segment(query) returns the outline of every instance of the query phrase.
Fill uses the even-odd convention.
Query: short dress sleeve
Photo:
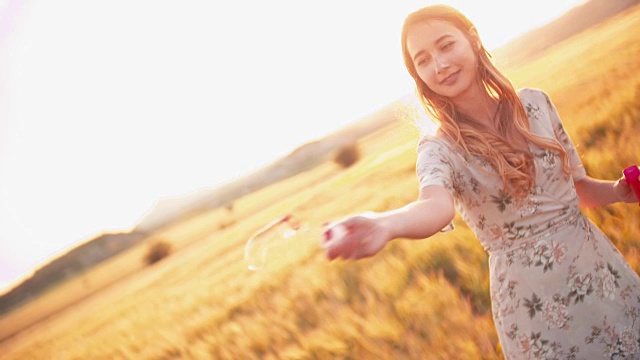
[[[452,164],[447,153],[446,146],[439,140],[432,137],[427,137],[420,140],[417,150],[416,172],[421,190],[428,186],[436,185],[444,187],[453,192],[452,171]]]
[[[453,170],[453,165],[449,157],[450,152],[445,144],[440,140],[433,138],[427,137],[420,140],[417,151],[416,171],[419,183],[420,190],[430,186],[441,186],[447,189],[455,198]],[[439,231],[444,232],[452,231],[454,227],[453,221]]]
[[[564,149],[568,157],[572,178],[576,181],[580,180],[586,177],[586,172],[575,146],[570,137],[565,130],[556,108],[546,93],[543,93],[545,98],[549,113],[550,118],[555,136]]]

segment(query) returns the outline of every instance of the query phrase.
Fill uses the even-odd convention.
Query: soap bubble
[[[273,221],[262,228],[253,234],[245,245],[245,249],[244,258],[247,263],[249,269],[255,271],[261,269],[266,265],[270,250],[274,247],[295,235],[300,228],[300,223],[290,215],[284,217]]]

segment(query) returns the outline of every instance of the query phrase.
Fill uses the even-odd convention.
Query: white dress
[[[568,153],[573,176],[564,176],[559,154],[530,145],[535,158],[537,176],[534,188],[525,200],[517,201],[502,190],[502,181],[486,162],[474,157],[470,158],[455,149],[444,139],[437,136],[424,137],[419,143],[416,168],[421,188],[431,185],[443,186],[452,192],[457,209],[489,254],[492,312],[504,355],[509,359],[640,359],[640,279],[605,235],[579,211],[574,181],[587,176],[574,146],[564,129],[555,108],[545,93],[534,89],[522,89],[519,94],[527,113],[532,131],[539,135],[556,138]]]

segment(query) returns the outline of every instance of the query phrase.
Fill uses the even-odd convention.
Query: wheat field
[[[327,261],[318,245],[319,236],[312,231],[299,233],[274,251],[266,268],[249,272],[243,259],[244,244],[253,232],[272,219],[291,213],[315,229],[328,220],[363,211],[383,211],[401,206],[416,198],[415,147],[420,134],[405,120],[359,140],[360,160],[348,169],[329,162],[235,201],[231,207],[204,212],[162,229],[152,237],[172,242],[179,251],[149,267],[140,261],[151,239],[44,294],[43,296],[0,318],[0,359],[459,359],[502,359],[490,312],[487,255],[466,225],[456,218],[456,230],[424,241],[396,240],[375,257],[356,262]],[[625,166],[640,162],[640,142],[634,138],[640,128],[640,7],[636,7],[611,20],[555,46],[520,68],[504,69],[517,87],[540,87],[550,95],[581,154],[589,175],[616,180]],[[640,207],[633,205],[617,204],[584,212],[606,232],[636,270],[640,273]],[[52,312],[48,317],[11,337],[12,330]],[[117,281],[105,279],[111,274]]]

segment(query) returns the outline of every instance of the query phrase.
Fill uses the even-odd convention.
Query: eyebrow
[[[437,44],[441,42],[446,38],[450,37],[454,37],[453,36],[449,34],[445,34],[441,36],[433,43]],[[425,50],[419,50],[413,57],[413,61],[414,61],[421,55],[425,52],[427,51]]]

